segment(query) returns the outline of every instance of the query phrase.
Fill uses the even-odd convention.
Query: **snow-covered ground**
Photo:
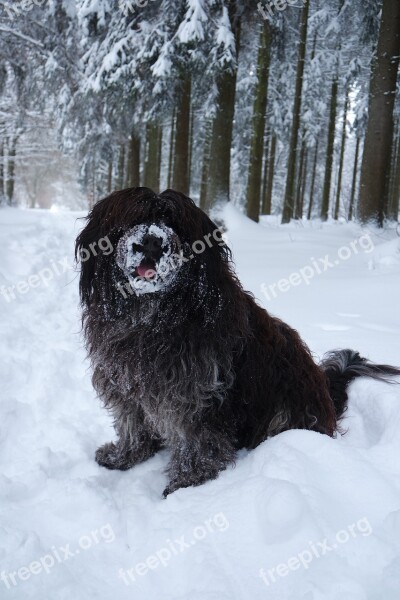
[[[164,500],[160,497],[165,484],[166,451],[128,472],[111,472],[99,467],[93,460],[95,448],[113,437],[111,420],[95,398],[80,335],[76,272],[72,270],[73,241],[80,226],[76,214],[5,209],[0,211],[0,285],[19,287],[13,294],[3,291],[1,302],[0,508],[0,598],[24,600],[128,600],[265,600],[398,600],[400,596],[400,387],[363,380],[352,383],[345,436],[334,440],[310,431],[289,431],[270,440],[251,452],[241,452],[236,465],[202,487],[180,490]],[[256,226],[230,207],[227,211],[228,234],[241,280],[269,310],[297,328],[317,357],[332,348],[352,347],[374,360],[400,364],[400,241],[394,231],[362,230],[357,225],[319,224],[278,227],[271,218]]]

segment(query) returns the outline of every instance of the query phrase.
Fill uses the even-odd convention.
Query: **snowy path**
[[[93,459],[95,448],[113,437],[110,419],[95,398],[81,345],[76,276],[71,267],[73,242],[79,227],[74,214],[0,210],[0,286],[20,285],[13,299],[0,296],[1,361],[0,450],[0,599],[37,600],[151,600],[400,600],[400,387],[361,380],[352,385],[350,406],[345,423],[349,434],[336,440],[311,432],[289,431],[269,441],[250,453],[242,452],[235,467],[201,488],[181,490],[165,500],[160,499],[165,483],[166,452],[129,472],[110,472],[97,466]],[[297,328],[317,355],[336,347],[354,347],[372,359],[400,364],[400,243],[394,232],[372,232],[350,251],[340,250],[366,234],[353,224],[278,228],[270,222],[258,227],[229,209],[230,238],[241,279],[270,310]],[[277,284],[297,272],[296,285]],[[40,278],[27,278],[37,274],[50,280],[46,286]],[[314,264],[328,266],[319,274]]]

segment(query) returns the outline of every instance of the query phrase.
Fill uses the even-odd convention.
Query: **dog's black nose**
[[[146,234],[143,239],[142,244],[143,250],[146,257],[156,261],[159,260],[163,253],[162,246],[162,239],[150,234]]]

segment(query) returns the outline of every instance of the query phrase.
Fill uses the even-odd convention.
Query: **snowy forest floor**
[[[241,451],[236,466],[202,487],[180,490],[164,500],[160,498],[166,482],[167,451],[128,472],[111,472],[99,467],[93,459],[96,447],[114,437],[110,417],[100,406],[93,392],[81,337],[76,274],[73,269],[73,241],[82,223],[75,214],[8,209],[0,210],[0,286],[20,285],[14,299],[1,297],[0,510],[0,598],[24,600],[128,600],[265,600],[398,600],[400,596],[400,387],[360,379],[350,386],[350,406],[343,424],[348,434],[334,439],[308,431],[288,431],[266,442],[251,452]],[[271,218],[256,226],[230,206],[226,212],[228,235],[241,281],[268,309],[298,330],[318,358],[329,349],[350,347],[377,361],[400,364],[400,241],[395,231],[363,230],[354,224],[316,223],[280,227]],[[294,285],[279,282],[290,277]]]

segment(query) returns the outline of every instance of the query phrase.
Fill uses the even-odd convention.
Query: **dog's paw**
[[[126,470],[133,466],[131,461],[127,460],[127,457],[123,455],[115,444],[111,442],[112,443],[107,443],[97,449],[95,456],[96,462],[101,466],[111,469]]]
[[[166,487],[163,492],[163,497],[164,499],[168,497],[167,496],[171,494],[177,490],[182,487],[189,487],[178,483],[179,482],[170,482]]]
[[[167,485],[163,492],[163,497],[164,499],[168,497],[167,496],[171,494],[182,487],[187,487],[189,486],[178,485],[172,484],[174,483],[171,483]]]
[[[217,478],[220,471],[216,469],[206,473],[203,472],[199,473],[193,473],[188,477],[178,477],[171,480],[163,492],[163,497],[165,498],[169,495],[181,488],[194,487],[202,485],[206,482]]]

